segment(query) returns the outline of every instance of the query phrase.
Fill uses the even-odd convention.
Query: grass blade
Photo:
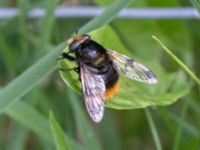
[[[198,0],[190,0],[190,1],[192,4],[198,11],[200,14],[200,1]]]
[[[154,39],[158,42],[165,51],[178,63],[176,64],[179,64],[189,75],[199,86],[200,84],[200,79],[198,79],[198,78],[185,64],[177,57],[161,42],[156,36],[152,36],[153,38]]]
[[[22,102],[18,102],[17,104],[12,107],[6,112],[10,117],[24,125],[32,130],[37,132],[39,136],[46,140],[47,141],[52,141],[52,137],[50,131],[49,125],[48,124],[48,120],[38,112],[31,106],[27,104]]]
[[[1,55],[3,59],[5,62],[6,66],[11,73],[12,75],[16,73],[14,72],[17,72],[18,68],[17,70],[17,66],[15,62],[16,62],[16,58],[13,53],[11,48],[7,42],[7,41],[3,34],[0,34],[0,39],[1,51]]]
[[[157,150],[162,150],[162,148],[158,133],[155,126],[153,119],[150,112],[148,108],[144,109],[145,111],[145,113],[147,117],[150,128],[153,136],[156,147]]]
[[[178,127],[176,132],[174,141],[173,150],[178,150],[179,148],[181,137],[181,133],[182,133],[185,122],[184,119],[185,121],[185,117],[188,109],[189,103],[189,99],[186,99],[182,109],[180,121],[180,123]]]
[[[26,144],[28,135],[30,135],[27,133],[29,133],[27,129],[17,123],[16,122],[12,128],[11,136],[11,140],[10,138],[9,142],[7,145],[9,146],[5,149],[8,150],[20,150],[24,149],[24,148]]]
[[[56,65],[56,59],[60,53],[64,48],[66,46],[65,43],[62,43],[54,49],[49,53],[33,65],[22,74],[4,88],[2,90],[0,93],[0,113],[4,112],[6,110],[16,102],[23,96],[33,88],[37,83],[44,78],[55,69]],[[107,8],[103,13],[92,20],[80,29],[81,34],[82,33],[86,33],[92,30],[108,23],[112,20],[114,16],[116,16],[119,11],[129,4],[132,0],[121,0],[114,2],[114,4]]]
[[[48,45],[49,39],[50,41],[52,29],[55,21],[54,11],[58,2],[58,0],[48,0],[45,2],[46,8],[45,7],[46,11],[45,16],[43,19],[42,23],[42,27],[40,35],[40,40],[37,51],[36,58],[39,56],[41,56],[45,53],[43,52],[47,52]]]
[[[33,88],[38,82],[44,78],[56,68],[56,58],[59,54],[61,50],[65,47],[65,44],[63,43],[49,53],[28,69],[13,81],[6,86],[6,87],[1,90],[0,95],[0,113],[4,112],[7,108],[16,102],[23,96]]]
[[[116,17],[119,12],[125,7],[133,1],[134,0],[117,0],[119,1],[115,1],[110,7],[106,8],[106,10],[100,15],[91,20],[89,23],[82,28],[80,29],[80,33],[85,33],[85,31],[89,29],[89,31],[91,31],[95,29],[105,25],[112,21],[113,18]]]
[[[51,130],[53,135],[57,150],[70,150],[69,143],[68,145],[67,139],[64,134],[61,127],[60,126],[56,120],[52,112],[50,112],[50,122]]]
[[[18,24],[17,26],[20,33],[21,39],[19,44],[21,49],[22,54],[21,59],[23,59],[25,62],[28,55],[28,38],[25,38],[29,36],[29,32],[27,27],[28,27],[27,15],[29,7],[30,6],[28,1],[24,0],[17,0],[17,4],[20,9],[20,12],[18,18]]]

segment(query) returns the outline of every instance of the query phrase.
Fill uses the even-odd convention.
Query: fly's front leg
[[[74,57],[68,54],[71,52],[64,53],[66,52],[63,52],[57,59],[57,61],[64,59],[66,59],[72,61],[76,61],[75,57]],[[78,78],[80,82],[80,68],[79,64],[77,67],[69,68],[64,69],[66,68],[58,68],[58,70],[63,72],[68,71],[75,71],[79,76]]]
[[[75,57],[74,57],[68,54],[71,52],[64,53],[66,52],[63,52],[57,59],[57,61],[65,59],[72,61],[75,61],[76,60]],[[78,73],[80,72],[79,69],[80,71],[79,67],[76,67],[72,68],[66,68],[68,69],[62,68],[58,68],[59,71],[74,71]]]
[[[66,59],[71,61],[75,61],[75,57],[74,57],[68,54],[71,52],[64,53],[64,52],[56,59],[59,60]]]
[[[77,67],[65,69],[61,68],[58,68],[59,71],[64,71],[62,72],[69,71],[75,71],[78,75],[78,80],[81,81],[80,76],[80,67],[79,66]]]
[[[66,69],[62,68],[58,68],[59,71],[64,71],[62,72],[69,71],[74,71],[79,74],[80,72],[80,67],[75,67]]]

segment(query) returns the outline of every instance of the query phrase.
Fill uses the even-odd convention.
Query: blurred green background
[[[48,0],[44,1],[34,0],[0,0],[0,8],[9,7],[21,9],[18,16],[5,20],[0,20],[0,117],[0,150],[39,150],[70,149],[77,149],[94,150],[98,149],[113,150],[162,150],[196,150],[200,149],[200,111],[199,106],[200,94],[199,87],[163,49],[156,41],[152,39],[152,35],[156,35],[161,41],[199,77],[200,71],[199,63],[200,51],[200,21],[197,19],[161,19],[157,20],[151,19],[124,19],[114,18],[109,25],[123,44],[130,53],[148,66],[152,67],[161,82],[154,88],[144,86],[135,82],[135,87],[140,89],[136,95],[140,95],[139,99],[143,102],[142,98],[147,98],[146,91],[151,91],[152,104],[155,97],[156,104],[164,105],[176,102],[171,105],[163,106],[153,106],[143,109],[134,109],[120,110],[110,109],[117,105],[108,104],[102,122],[98,124],[92,122],[87,113],[81,97],[65,84],[56,70],[49,74],[50,69],[45,68],[41,70],[41,74],[47,69],[48,76],[43,79],[29,92],[18,101],[11,101],[10,107],[5,107],[7,99],[13,93],[8,94],[3,97],[4,87],[10,83],[15,82],[15,78],[28,69],[42,58],[54,50],[74,32],[88,22],[91,18],[72,17],[70,18],[57,18],[52,14],[56,7],[60,6],[64,7],[81,6],[109,6],[115,1],[107,0]],[[148,7],[152,8],[161,7],[193,7],[189,0],[168,0],[164,1],[156,0],[135,0],[127,7],[139,8]],[[32,19],[27,19],[27,13],[34,8],[42,8],[46,9],[47,13],[44,18]],[[113,41],[112,36],[105,36],[106,41],[100,42],[105,46],[117,46]],[[17,92],[26,82],[17,85],[14,90]],[[49,111],[52,111],[57,121],[55,121],[53,115],[49,118]],[[122,97],[117,97],[112,100],[116,102]],[[38,72],[29,77],[31,81],[34,77]],[[134,93],[133,93],[129,99],[134,99]],[[58,123],[63,131],[59,130]],[[55,58],[54,64],[56,65],[56,58],[58,54]],[[103,34],[100,39],[104,39]],[[165,100],[165,104],[160,104]],[[63,137],[63,132],[67,137]]]

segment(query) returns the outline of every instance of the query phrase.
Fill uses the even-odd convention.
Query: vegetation
[[[90,150],[113,149],[117,150],[126,149],[147,150],[151,149],[162,150],[167,149],[180,150],[197,150],[200,146],[200,133],[199,129],[200,115],[199,106],[200,94],[199,87],[200,83],[199,52],[200,31],[198,19],[192,19],[188,20],[184,19],[162,19],[158,20],[148,19],[120,19],[115,16],[124,8],[129,7],[139,8],[140,7],[179,7],[192,6],[200,11],[200,4],[198,0],[176,0],[161,1],[157,0],[119,0],[114,2],[110,0],[80,1],[61,1],[53,0],[41,1],[21,0],[0,1],[1,8],[15,6],[21,11],[18,16],[5,20],[0,20],[0,125],[0,149],[5,150],[19,150],[23,149],[34,150],[56,149],[61,150],[77,150],[81,149]],[[77,74],[73,72],[69,72],[59,73],[57,69],[59,66],[68,67],[76,64],[65,61],[59,63],[56,60],[63,50],[67,50],[66,40],[75,30],[79,27],[79,33],[89,33],[93,38],[104,46],[115,50],[127,55],[144,64],[153,70],[158,78],[158,84],[154,85],[148,85],[134,81],[121,77],[121,89],[118,95],[114,97],[106,103],[106,110],[102,122],[98,124],[92,122],[87,113],[82,99],[80,85]],[[88,5],[107,6],[101,15],[91,18],[57,18],[53,15],[56,7],[66,5],[70,6],[75,5]],[[41,7],[47,10],[44,18],[28,19],[27,16],[30,10]]]

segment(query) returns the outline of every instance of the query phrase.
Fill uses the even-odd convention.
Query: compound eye
[[[72,52],[76,51],[80,45],[79,41],[74,41],[70,44],[69,45],[69,50]]]
[[[83,36],[86,40],[91,39],[90,35],[86,34],[83,35]]]

